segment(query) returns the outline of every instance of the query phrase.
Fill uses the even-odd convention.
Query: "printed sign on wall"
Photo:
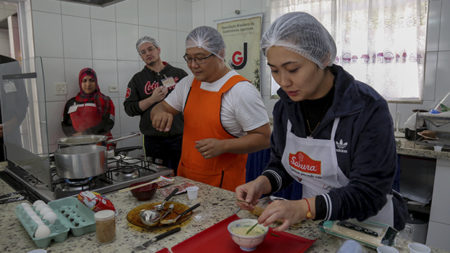
[[[242,19],[223,22],[217,24],[217,28],[223,37],[225,43],[226,49],[225,59],[229,65],[241,75],[248,79],[252,83],[260,90],[260,46],[261,30],[262,16],[251,17]]]

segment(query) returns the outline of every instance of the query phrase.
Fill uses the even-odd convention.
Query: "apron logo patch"
[[[345,153],[347,153],[347,150],[346,149],[348,144],[347,142],[343,142],[343,141],[341,138],[338,143],[338,141],[334,142],[336,143],[336,152]]]
[[[302,172],[313,174],[321,175],[321,161],[316,161],[312,159],[306,154],[300,151],[295,154],[289,154],[289,163],[291,167]]]

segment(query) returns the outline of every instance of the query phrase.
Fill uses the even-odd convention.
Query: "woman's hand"
[[[253,210],[255,206],[258,202],[258,199],[264,194],[271,192],[271,186],[270,182],[266,176],[260,176],[254,180],[242,185],[238,186],[235,191],[237,200],[238,200],[237,205],[242,209],[249,210]]]
[[[269,204],[265,209],[258,219],[258,223],[259,223],[265,226],[268,226],[276,221],[280,221],[283,223],[278,227],[274,229],[277,231],[283,231],[289,228],[289,226],[298,222],[302,220],[306,219],[306,215],[308,211],[308,207],[306,202],[303,198],[302,200],[293,200],[295,201],[287,200],[276,200]]]
[[[196,143],[195,147],[205,159],[207,159],[212,158],[220,155],[225,152],[224,151],[220,140],[213,138],[206,138],[208,139],[204,139],[196,141]]]

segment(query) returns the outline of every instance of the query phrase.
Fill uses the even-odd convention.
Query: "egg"
[[[39,205],[40,205],[44,204],[45,206],[45,202],[41,200],[36,200],[33,204],[33,205],[35,208]]]
[[[48,220],[50,224],[53,224],[57,218],[57,216],[53,211],[51,212],[47,212],[43,217],[43,219],[47,220],[47,222]]]
[[[41,210],[45,208],[49,208],[49,207],[48,205],[44,203],[41,203],[35,206],[34,207],[37,212],[41,212]]]
[[[40,217],[36,216],[31,216],[31,218],[38,226],[40,225],[44,225],[44,224]]]
[[[41,210],[46,207],[45,204],[40,204],[34,207],[34,209],[38,212],[40,213]]]
[[[46,206],[42,208],[42,210],[41,208],[39,212],[41,216],[45,216],[48,212],[49,213],[54,211],[50,208]]]
[[[37,228],[34,235],[36,239],[44,238],[49,236],[51,232],[48,226],[42,224],[37,227]]]
[[[31,208],[30,204],[26,203],[21,203],[21,204],[24,209],[27,208]]]

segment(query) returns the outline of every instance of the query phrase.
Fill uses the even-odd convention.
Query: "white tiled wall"
[[[216,21],[252,14],[264,13],[263,22],[263,31],[269,26],[270,14],[268,10],[269,0],[127,0],[104,8],[64,2],[56,0],[32,0],[32,10],[35,45],[35,55],[45,57],[47,86],[51,87],[56,82],[67,82],[67,96],[54,96],[52,88],[46,89],[52,102],[64,101],[75,95],[78,90],[77,83],[78,72],[83,67],[92,66],[98,73],[102,91],[114,98],[116,105],[116,123],[113,132],[123,135],[138,127],[138,118],[130,118],[124,113],[122,104],[126,85],[133,74],[141,69],[143,65],[135,50],[135,41],[143,35],[149,35],[159,39],[162,49],[162,57],[173,65],[188,70],[181,57],[184,53],[184,40],[188,32],[194,27],[205,25],[216,27]],[[389,107],[395,122],[397,116],[402,124],[411,113],[411,109],[420,108],[429,109],[445,94],[450,91],[450,73],[448,69],[450,59],[450,0],[430,0],[427,47],[425,83],[423,93],[423,102],[419,104],[390,103]],[[270,99],[269,72],[263,67],[262,72],[262,94],[270,115],[275,101]],[[110,86],[118,86],[118,92],[110,92]],[[236,10],[240,10],[240,15],[236,14]],[[55,70],[49,67],[55,65]]]
[[[450,71],[448,71],[450,60],[450,20],[450,0],[430,0],[427,39],[426,69],[422,103],[390,103],[389,106],[394,122],[399,116],[400,128],[412,113],[412,109],[420,108],[429,109],[450,91]],[[267,29],[270,21],[269,0],[192,0],[192,22],[194,27],[201,25],[207,25],[215,27],[218,20],[232,18],[237,18],[240,16],[259,13],[264,13],[263,20],[263,32]],[[272,111],[275,100],[270,99],[270,88],[269,84],[270,76],[269,72],[263,68],[262,71],[262,92],[264,101],[270,116]],[[235,14],[236,9],[240,10],[240,15]]]
[[[186,65],[183,60],[185,35],[192,29],[192,4],[190,0],[128,0],[106,7],[99,7],[56,0],[31,0],[35,56],[43,59],[47,105],[49,141],[51,145],[56,143],[56,139],[63,136],[60,125],[64,104],[79,91],[78,84],[78,72],[85,67],[92,67],[97,73],[100,87],[103,93],[111,97],[115,105],[116,122],[112,132],[115,137],[122,136],[139,129],[139,117],[130,118],[124,111],[123,102],[127,85],[132,76],[144,66],[135,49],[135,44],[138,38],[145,35],[151,36],[159,40],[162,51],[162,58],[175,66],[181,66],[186,70]],[[67,83],[67,95],[56,95],[56,83]],[[117,146],[128,145],[141,145],[141,138],[134,138],[124,142],[119,142]]]

